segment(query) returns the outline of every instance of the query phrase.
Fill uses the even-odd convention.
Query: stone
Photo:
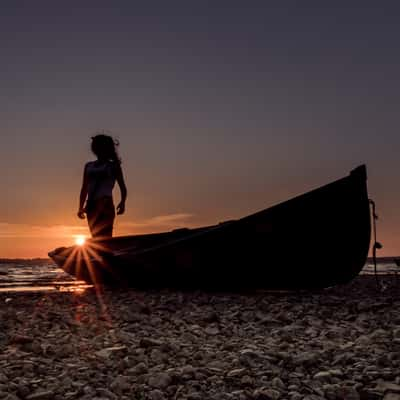
[[[368,388],[364,388],[359,391],[360,396],[360,400],[382,400],[383,397],[382,394],[374,390]]]
[[[390,382],[382,381],[384,380],[379,380],[376,385],[375,390],[385,393],[389,391],[392,392],[396,393],[400,393],[400,385]]]
[[[248,375],[243,375],[240,381],[242,386],[244,387],[248,386],[252,386],[254,382],[254,379]]]
[[[191,365],[185,365],[181,370],[181,374],[186,375],[190,375],[190,376],[194,375],[197,369],[195,368]]]
[[[215,336],[219,334],[220,332],[219,328],[215,327],[208,327],[205,329],[205,333],[211,336]]]
[[[232,370],[227,373],[227,377],[230,378],[240,377],[244,375],[246,371],[246,368],[240,368]]]
[[[106,398],[112,400],[117,400],[118,396],[109,390],[105,388],[97,388],[96,391],[97,395],[103,398]]]
[[[164,394],[161,390],[157,389],[156,389],[149,392],[149,396],[150,400],[165,400],[165,398]]]
[[[4,393],[4,395],[7,397],[4,397],[4,400],[20,400],[20,398],[14,394],[12,393],[6,394],[8,393]]]
[[[319,355],[317,353],[309,352],[304,352],[306,353],[301,353],[294,357],[293,362],[296,365],[302,365],[309,366],[313,365],[317,363],[319,359]]]
[[[257,389],[253,392],[252,396],[254,400],[278,400],[280,396],[280,392],[276,390],[272,389],[264,388],[259,388],[261,389]]]
[[[0,372],[0,384],[6,383],[10,380],[9,379],[3,372]]]
[[[341,399],[350,400],[360,400],[360,396],[358,392],[354,387],[350,387],[342,386],[343,387],[339,387],[336,392],[336,396]]]
[[[331,373],[328,371],[322,371],[317,373],[316,373],[313,378],[317,380],[324,381],[329,381],[331,377]]]
[[[128,370],[127,372],[132,375],[142,375],[147,373],[148,371],[148,369],[145,363],[144,362],[140,362],[135,366],[129,369]]]
[[[123,375],[119,375],[111,382],[110,387],[114,392],[120,393],[131,390],[130,389],[131,385],[127,377]]]
[[[398,339],[400,339],[400,327],[396,328],[393,331],[393,338]]]
[[[109,358],[114,355],[117,354],[123,354],[125,353],[127,349],[126,346],[114,346],[116,347],[111,347],[105,348],[96,352],[95,353],[96,356],[103,358]]]
[[[34,338],[30,336],[24,335],[13,335],[10,340],[10,344],[25,344],[32,343],[34,340]]]
[[[400,400],[400,394],[398,393],[390,393],[390,392],[386,394],[385,395],[383,399],[384,400]]]
[[[285,390],[286,387],[282,380],[278,377],[274,377],[276,378],[273,378],[271,383],[274,388],[282,390]]]
[[[54,398],[54,392],[52,391],[37,391],[32,394],[27,396],[26,399],[27,400],[50,400]]]
[[[20,383],[17,388],[17,392],[18,396],[22,398],[26,398],[29,394],[31,392],[28,385],[24,383]]]
[[[172,382],[172,378],[170,374],[166,373],[160,373],[150,377],[148,381],[149,386],[159,389],[166,389]]]
[[[151,347],[160,346],[164,343],[161,341],[156,339],[148,338],[144,338],[140,339],[140,344],[139,342],[140,347],[146,348]]]

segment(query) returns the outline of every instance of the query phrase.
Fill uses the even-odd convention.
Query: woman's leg
[[[96,200],[92,210],[87,214],[89,228],[92,236],[98,238],[102,237],[106,238],[108,237],[112,237],[114,220],[115,218],[115,208],[112,199],[107,197]]]

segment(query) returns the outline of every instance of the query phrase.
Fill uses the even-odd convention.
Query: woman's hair
[[[92,152],[99,158],[106,159],[116,162],[120,163],[121,161],[116,148],[119,146],[119,142],[112,137],[108,135],[104,134],[97,134],[90,139],[92,139],[91,148]]]

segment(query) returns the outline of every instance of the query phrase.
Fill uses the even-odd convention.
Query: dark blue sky
[[[216,222],[263,208],[342,176],[362,162],[368,165],[370,195],[376,199],[381,216],[381,234],[387,253],[399,253],[399,150],[398,115],[400,86],[399,75],[400,6],[394,1],[377,2],[263,1],[157,1],[142,3],[131,1],[3,1],[0,19],[1,62],[0,67],[0,166],[2,170],[4,193],[0,202],[0,224],[25,224],[29,226],[82,225],[74,218],[83,164],[91,156],[88,150],[90,137],[96,129],[110,129],[119,139],[129,191],[128,211],[121,221],[127,224],[168,215],[191,215],[184,224],[193,225]],[[0,238],[0,251],[6,252],[11,243]]]

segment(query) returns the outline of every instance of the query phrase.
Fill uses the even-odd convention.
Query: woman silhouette
[[[117,207],[117,215],[123,214],[125,210],[125,203],[127,195],[127,191],[121,167],[121,161],[115,148],[120,144],[110,136],[103,134],[98,134],[92,138],[91,148],[97,160],[86,163],[84,170],[82,186],[80,193],[78,217],[84,220],[86,212],[89,227],[92,237],[112,237],[115,212],[112,193],[116,180],[120,188],[121,196],[121,200]]]

